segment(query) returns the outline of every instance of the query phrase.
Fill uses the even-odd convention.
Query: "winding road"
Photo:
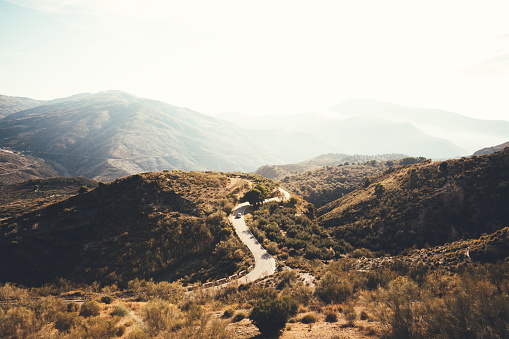
[[[254,281],[258,279],[274,273],[276,269],[276,264],[274,259],[257,240],[247,227],[244,218],[245,209],[250,206],[248,202],[236,206],[234,209],[232,214],[229,219],[234,227],[237,234],[241,240],[249,249],[252,253],[255,259],[255,264],[253,270],[246,275],[237,280],[238,283],[246,283]],[[289,199],[290,195],[289,193],[281,188],[279,188],[282,195],[282,197],[267,199],[263,202],[276,201],[284,201]],[[236,217],[239,212],[242,217]]]

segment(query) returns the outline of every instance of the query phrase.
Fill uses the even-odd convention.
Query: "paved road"
[[[256,239],[249,230],[244,219],[244,213],[246,208],[250,206],[248,202],[235,206],[232,214],[229,218],[235,229],[237,234],[243,243],[246,244],[249,249],[253,254],[255,261],[254,269],[245,276],[237,280],[240,283],[246,283],[254,281],[258,279],[274,273],[276,268],[276,264],[274,259]],[[273,201],[289,200],[290,195],[288,192],[280,188],[279,188],[283,196],[282,198],[274,198],[268,199],[264,202]],[[239,212],[242,216],[239,218],[236,217]]]

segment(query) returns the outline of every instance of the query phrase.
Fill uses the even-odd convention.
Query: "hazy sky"
[[[316,111],[352,98],[373,98],[411,106],[445,109],[472,116],[509,120],[509,1],[460,1],[318,0],[310,1],[288,0],[225,1],[219,0],[0,0],[0,94],[45,99],[64,97],[78,93],[115,89],[208,113],[236,111],[254,114]]]

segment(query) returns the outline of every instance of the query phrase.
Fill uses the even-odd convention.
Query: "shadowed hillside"
[[[41,284],[58,277],[89,283],[96,281],[121,284],[135,278],[165,277],[171,281],[189,275],[188,279],[203,279],[231,274],[250,265],[245,263],[246,253],[226,220],[225,210],[229,212],[235,200],[233,194],[242,191],[246,181],[217,173],[171,171],[170,172],[139,174],[117,180],[108,184],[101,184],[95,189],[42,209],[3,221],[1,226],[0,281],[11,281],[26,284]]]
[[[381,176],[373,180],[367,187],[363,187],[319,209],[319,223],[337,239],[343,239],[349,242],[355,247],[364,247],[373,250],[382,250],[394,253],[413,246],[423,247],[427,244],[433,246],[464,238],[476,238],[485,233],[490,233],[509,225],[509,211],[507,207],[509,199],[509,148],[491,155],[438,162],[426,161],[422,163],[388,170]]]

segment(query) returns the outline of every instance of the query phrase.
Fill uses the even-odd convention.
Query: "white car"
[[[237,212],[236,218],[241,218],[242,216],[243,215],[239,212],[238,214]]]

